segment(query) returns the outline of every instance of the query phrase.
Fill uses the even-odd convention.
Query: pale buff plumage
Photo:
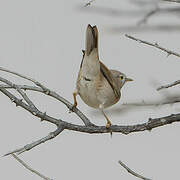
[[[74,98],[74,106],[77,106],[76,95],[79,94],[81,98],[87,105],[91,107],[100,109],[105,117],[107,121],[106,127],[108,128],[111,124],[110,120],[108,118],[105,114],[104,112],[104,108],[111,106],[119,101],[121,95],[120,91],[125,82],[130,81],[132,81],[132,79],[126,77],[126,75],[118,71],[114,70],[110,70],[99,60],[98,47],[98,31],[96,26],[94,26],[88,25],[86,32],[86,47],[84,52],[83,50],[83,57],[80,68],[77,81],[76,84],[76,89],[73,94]]]

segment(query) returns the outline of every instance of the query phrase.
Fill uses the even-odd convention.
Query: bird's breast
[[[96,76],[96,78],[88,77],[89,76],[84,76],[81,74],[80,73],[78,84],[77,82],[77,86],[78,92],[82,100],[89,106],[95,108],[99,108],[99,104],[103,104],[105,108],[110,106],[118,102],[119,98],[115,97],[114,93],[111,87],[105,78],[101,76]]]

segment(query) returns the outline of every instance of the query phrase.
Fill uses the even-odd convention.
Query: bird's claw
[[[78,107],[77,106],[77,102],[76,104],[75,102],[71,108],[69,108],[69,113],[70,113],[74,112],[74,108]]]
[[[109,120],[106,125],[107,130],[112,124]]]

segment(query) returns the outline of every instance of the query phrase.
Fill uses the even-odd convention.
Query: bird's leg
[[[103,105],[100,105],[99,107],[100,109],[107,121],[106,128],[108,129],[112,124],[108,117],[106,115],[104,111],[104,109]]]
[[[102,112],[107,121],[106,128],[109,128],[112,124],[108,117],[106,115],[104,111],[102,109]]]
[[[77,102],[76,98],[77,94],[77,90],[76,89],[73,93],[73,101],[74,99],[73,107],[76,107],[77,106]]]
[[[78,93],[77,94],[77,90],[76,89],[73,93],[73,100],[74,102],[72,107],[69,111],[69,113],[73,112],[73,109],[77,107],[77,102],[76,97]]]

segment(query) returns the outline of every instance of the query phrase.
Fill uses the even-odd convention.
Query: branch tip
[[[150,179],[145,177],[139,174],[132,170],[126,165],[121,161],[119,159],[118,163],[130,173],[130,174],[143,180],[152,180]]]
[[[28,165],[21,159],[16,155],[15,154],[11,154],[13,158],[14,158],[22,165],[27,169],[33,173],[37,175],[43,179],[46,180],[53,180],[43,175],[37,171],[38,170],[33,169]]]
[[[139,39],[129,35],[124,35],[128,38],[131,39],[140,43],[142,43],[148,45],[152,47],[154,47],[163,51],[171,55],[173,55],[177,57],[180,57],[180,54],[170,50],[161,46],[160,47],[156,41],[154,44],[150,42],[143,40]]]

